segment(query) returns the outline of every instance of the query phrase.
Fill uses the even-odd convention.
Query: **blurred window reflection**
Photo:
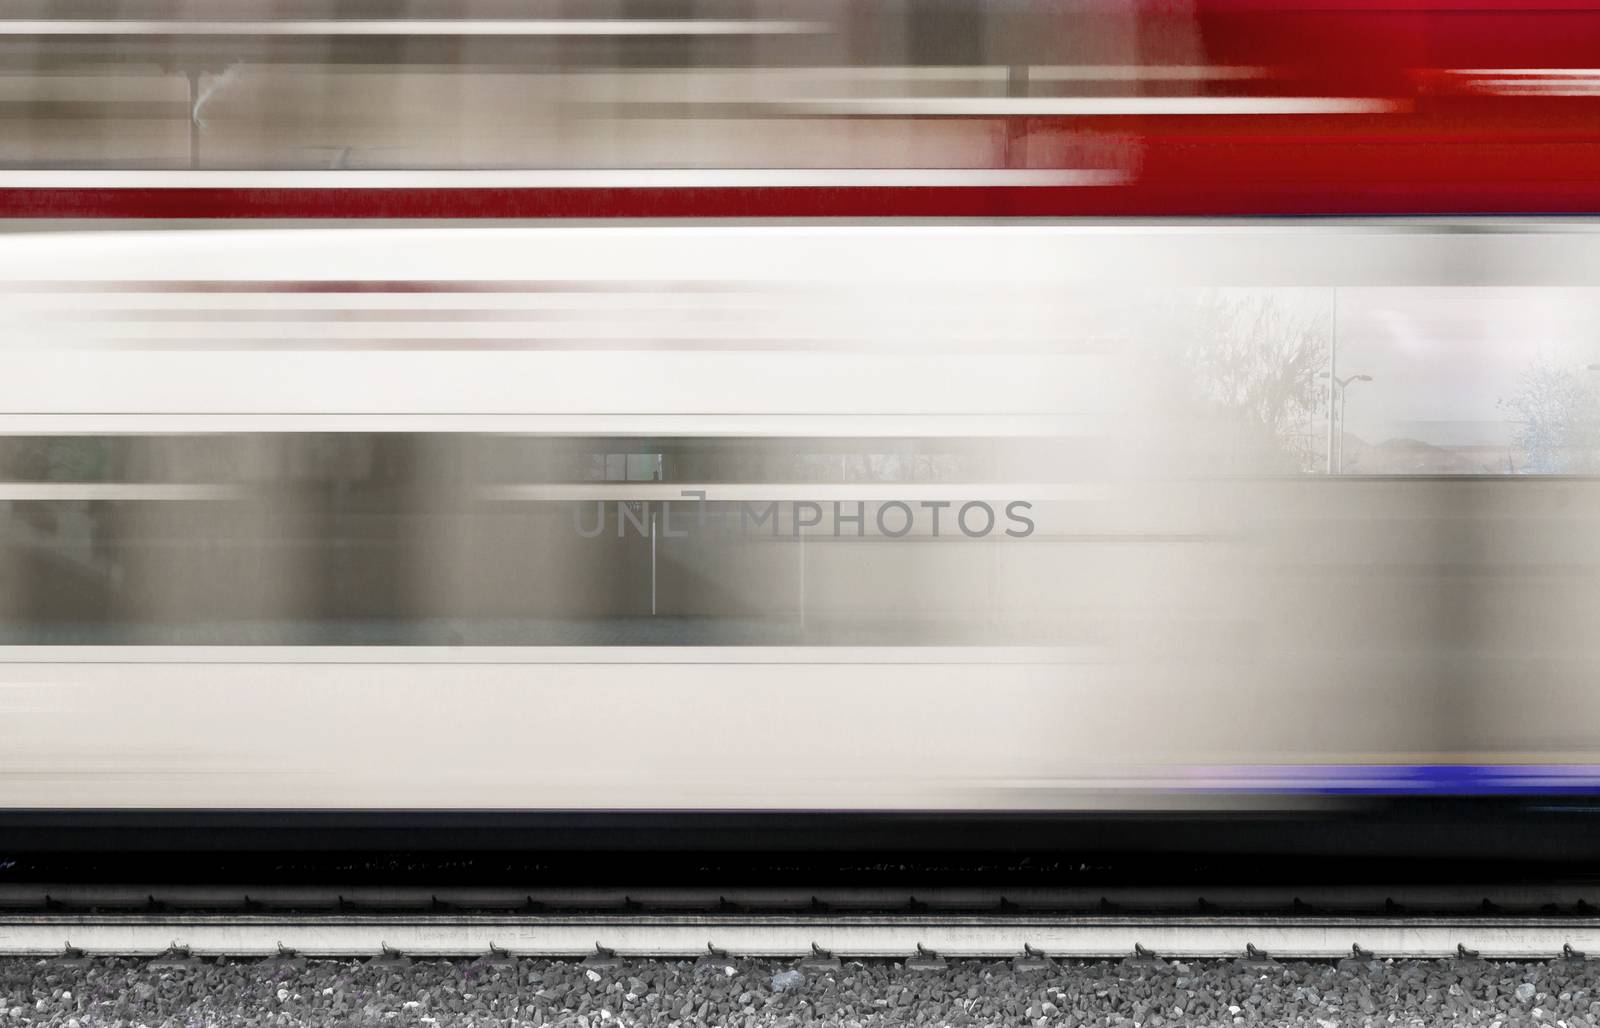
[[[1040,642],[1074,630],[1029,611],[1027,595],[994,605],[995,578],[1010,573],[986,548],[1004,543],[1006,485],[995,481],[997,445],[1027,463],[1050,451],[1045,441],[663,439],[653,452],[619,448],[618,440],[548,437],[251,434],[204,436],[18,437],[1,438],[0,569],[9,585],[0,601],[0,639],[9,644],[270,644],[671,645]],[[913,482],[945,491],[908,497],[915,530],[895,539],[856,526],[887,498],[881,489],[850,493],[851,482]],[[988,538],[969,538],[954,521],[968,495],[996,511],[992,536],[980,509],[967,519]],[[942,504],[943,530],[934,536],[922,498]],[[675,487],[723,490],[702,504]],[[833,533],[833,502],[840,501],[843,532]],[[845,477],[842,466],[881,474]]]

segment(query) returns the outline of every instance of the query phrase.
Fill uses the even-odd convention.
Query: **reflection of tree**
[[[1166,349],[1168,374],[1181,376],[1182,381],[1172,383],[1193,407],[1194,428],[1209,438],[1205,453],[1195,456],[1213,466],[1204,470],[1256,473],[1291,473],[1315,470],[1318,448],[1312,422],[1325,411],[1325,386],[1316,376],[1328,367],[1329,308],[1324,296],[1279,290],[1216,290],[1188,295],[1164,310],[1172,349]]]
[[[1600,404],[1583,371],[1552,364],[1542,356],[1520,374],[1515,391],[1497,402],[1515,426],[1512,444],[1521,457],[1521,466],[1514,470],[1532,474],[1593,474],[1600,470],[1596,444],[1600,437]]]

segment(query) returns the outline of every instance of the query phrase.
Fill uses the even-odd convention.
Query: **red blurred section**
[[[981,117],[1005,125],[1005,165],[1016,168],[1071,167],[1098,147],[1121,154],[1110,160],[1123,177],[1119,184],[1072,187],[782,187],[490,189],[434,188],[120,188],[0,188],[0,213],[10,217],[290,218],[945,217],[1524,214],[1600,213],[1600,4],[1550,1],[1541,3],[1323,1],[1290,5],[1262,0],[1146,0],[1138,4],[1139,60],[1154,67],[1198,37],[1201,68],[1236,72],[1183,82],[1136,80],[1088,94],[1235,102],[1298,99],[1368,101],[1382,109],[1352,113],[1259,113],[1245,107],[1225,113]],[[1128,6],[1108,3],[1063,7],[1060,31],[1090,33],[1096,17],[1127,17]],[[1181,63],[1195,65],[1191,48]]]

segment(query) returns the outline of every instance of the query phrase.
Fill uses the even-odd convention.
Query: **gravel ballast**
[[[95,958],[77,964],[41,959],[0,959],[0,1027],[46,1025],[70,1028],[242,1025],[366,1026],[553,1025],[600,1028],[640,1025],[752,1028],[822,1024],[861,1028],[888,1024],[1012,1026],[1300,1025],[1317,1028],[1352,1025],[1549,1025],[1564,1028],[1600,1028],[1600,969],[1595,964],[1414,961],[1247,965],[1239,961],[1175,962],[1151,969],[1116,962],[1068,962],[1041,971],[1015,972],[1006,961],[952,961],[943,970],[910,971],[895,961],[847,962],[839,969],[796,973],[789,962],[742,960],[732,974],[685,961],[636,961],[619,968],[593,969],[568,961],[523,960],[512,966],[491,966],[480,960],[393,962],[309,961],[302,965],[199,961],[188,967],[158,967],[145,960]]]

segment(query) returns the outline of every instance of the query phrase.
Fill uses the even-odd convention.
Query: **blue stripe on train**
[[[1513,764],[1485,765],[1443,764],[1358,764],[1354,765],[1262,765],[1204,769],[1190,787],[1208,791],[1369,795],[1509,795],[1600,794],[1600,765]]]

